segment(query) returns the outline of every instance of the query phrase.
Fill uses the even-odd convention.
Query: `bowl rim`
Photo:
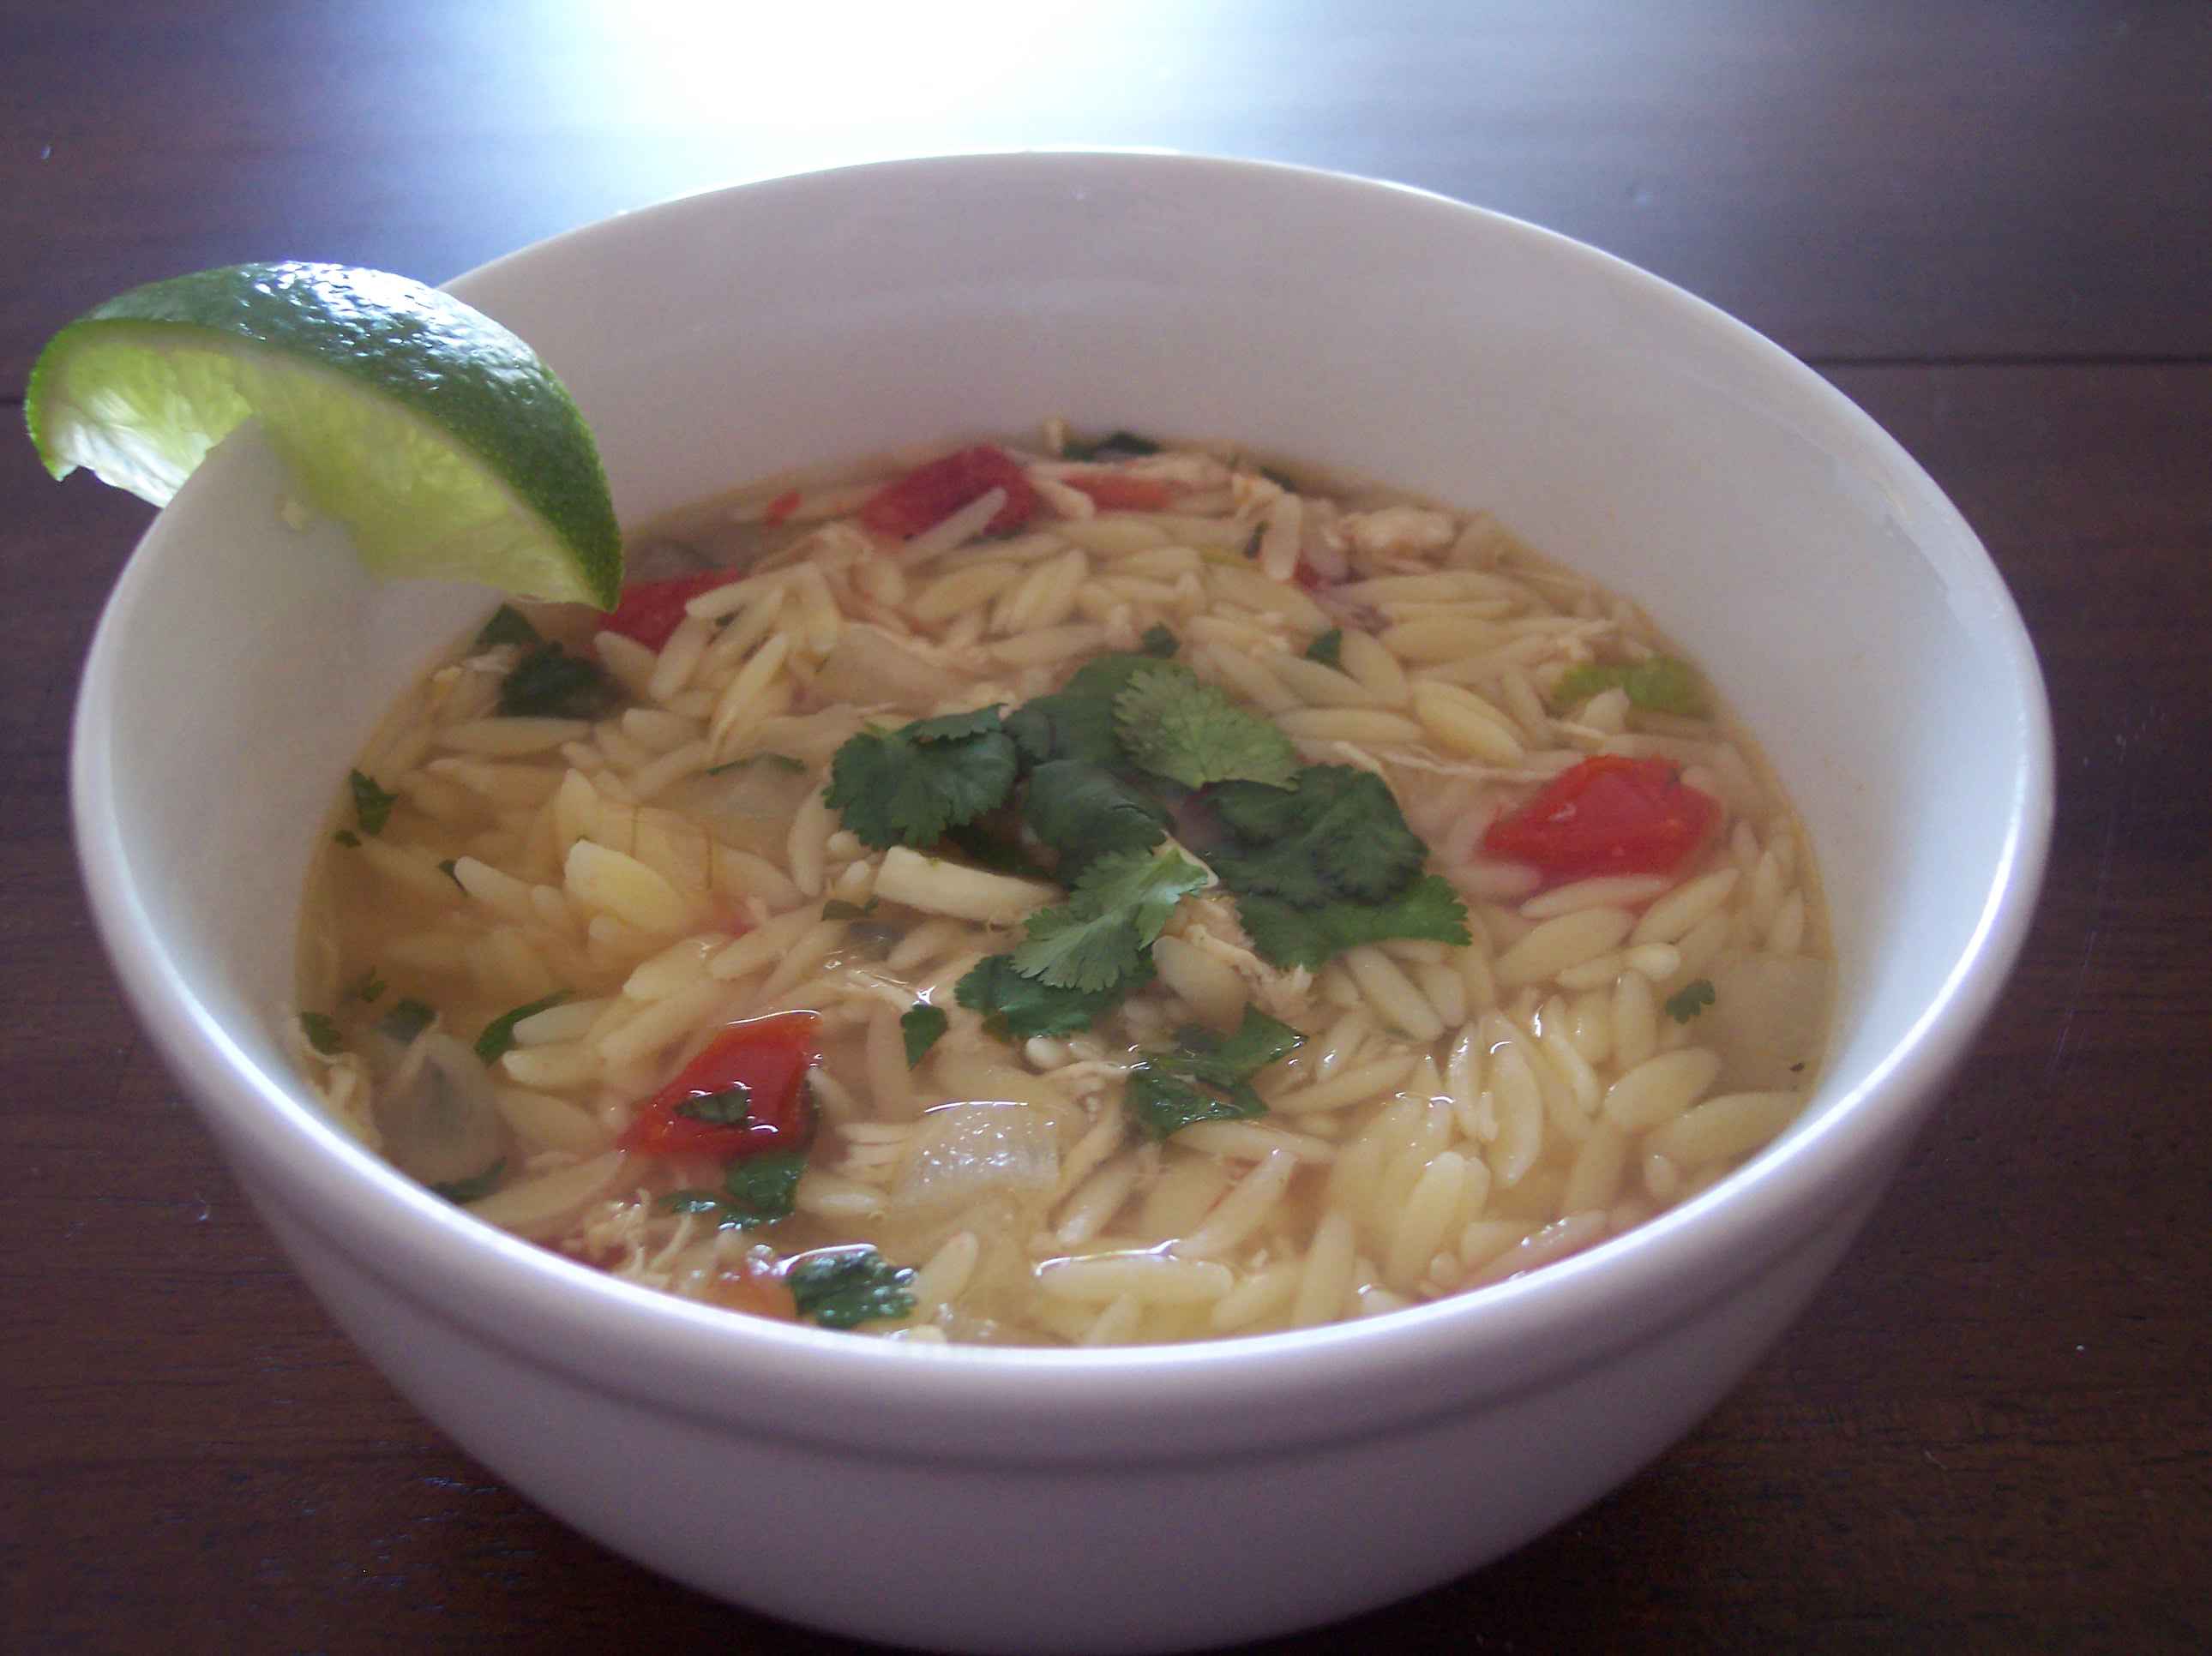
[[[1182,179],[1254,177],[1284,187],[1396,193],[1409,211],[1446,215],[1540,248],[1732,345],[1757,373],[1850,432],[1925,524],[1942,532],[1978,607],[1980,634],[2014,690],[2021,760],[2004,802],[2002,844],[1972,933],[1929,1004],[1863,1081],[1700,1196],[1585,1253],[1488,1289],[1346,1324],[1225,1339],[1112,1350],[914,1345],[740,1317],[621,1281],[473,1219],[393,1170],[313,1107],[300,1081],[261,1071],[225,1032],[155,934],[122,847],[111,738],[119,664],[149,573],[169,539],[190,533],[197,491],[191,482],[144,534],[104,609],[82,677],[72,737],[71,789],[79,857],[99,930],[129,998],[252,1191],[433,1316],[588,1385],[724,1424],[896,1453],[922,1421],[971,1457],[1139,1458],[1362,1435],[1566,1374],[1692,1315],[1771,1264],[1885,1180],[1987,1019],[2026,938],[2045,872],[2054,800],[2049,708],[2033,645],[2002,579],[1966,521],[1903,447],[1826,381],[1743,323],[1638,266],[1553,231],[1413,186],[1279,163],[1152,150],[1051,149],[926,156],[769,176],[621,212],[493,259],[447,284],[466,298],[532,269],[732,210],[755,192],[996,169],[1130,169]],[[1322,1422],[1300,1403],[1359,1398]],[[510,1320],[488,1326],[462,1309],[495,1302]],[[1176,1387],[1172,1415],[1159,1409],[1161,1384]],[[1079,1443],[1061,1441],[1071,1419],[1085,1422]]]

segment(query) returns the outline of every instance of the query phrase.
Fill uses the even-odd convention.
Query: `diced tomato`
[[[1152,511],[1164,507],[1171,496],[1171,488],[1164,480],[1110,470],[1068,474],[1062,481],[1091,497],[1097,507],[1103,510]]]
[[[688,576],[633,584],[623,590],[617,608],[602,619],[598,630],[616,632],[656,652],[662,648],[684,619],[686,604],[694,597],[739,578],[739,571],[711,570]]]
[[[770,524],[781,523],[789,517],[800,504],[801,497],[799,491],[794,489],[784,492],[769,501],[763,513],[763,521]]]
[[[1665,759],[1599,755],[1586,760],[1553,779],[1523,806],[1492,824],[1483,840],[1486,849],[1498,856],[1531,864],[1553,880],[1607,874],[1668,873],[1686,862],[1705,841],[1723,815],[1718,802],[1682,782],[1678,767]]]
[[[872,497],[858,514],[864,525],[882,533],[908,538],[930,528],[995,488],[1006,489],[1006,503],[987,526],[987,532],[1001,533],[1026,523],[1036,511],[1036,495],[1020,464],[994,446],[979,445],[941,458],[906,475]]]
[[[816,1060],[817,1013],[793,1011],[741,1022],[720,1033],[667,1086],[645,1102],[635,1121],[617,1142],[623,1149],[653,1155],[686,1155],[733,1161],[771,1151],[805,1151],[814,1133],[813,1111],[804,1085],[805,1074]],[[678,1106],[730,1092],[734,1088],[744,1089],[743,1125],[722,1125],[681,1113]]]
[[[1310,591],[1316,589],[1323,584],[1323,576],[1311,565],[1302,559],[1293,567],[1292,576],[1296,583]]]

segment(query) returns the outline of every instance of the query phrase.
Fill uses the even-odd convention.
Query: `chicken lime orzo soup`
[[[356,762],[313,879],[303,950],[301,1052],[329,1107],[397,1167],[483,1219],[623,1279],[741,1312],[911,1340],[1096,1345],[1259,1333],[1359,1317],[1482,1288],[1589,1247],[1700,1192],[1796,1115],[1819,1062],[1830,989],[1823,922],[1803,831],[1711,684],[1631,604],[1520,546],[1498,522],[1209,444],[1165,447],[1126,433],[1080,443],[1056,420],[1038,436],[771,481],[673,514],[634,534],[621,607],[506,606],[408,695]]]

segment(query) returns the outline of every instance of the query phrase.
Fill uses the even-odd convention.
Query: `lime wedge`
[[[400,276],[334,265],[289,263],[234,266],[149,284],[103,304],[58,333],[35,362],[24,403],[33,441],[57,479],[82,464],[108,482],[165,505],[211,446],[250,416],[291,470],[307,502],[353,525],[357,555],[379,575],[477,580],[526,597],[615,606],[621,585],[621,537],[591,432],[564,385],[520,337],[453,297]]]

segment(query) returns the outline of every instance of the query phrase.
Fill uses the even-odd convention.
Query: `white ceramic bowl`
[[[2032,650],[2001,581],[1966,523],[1899,446],[1813,373],[1735,322],[1643,272],[1530,226],[1401,188],[1270,166],[1152,155],[1021,154],[892,163],[763,182],[622,216],[500,260],[453,285],[544,351],[597,428],[621,513],[632,521],[761,472],[945,434],[1028,428],[1041,416],[1236,439],[1497,513],[1534,545],[1643,600],[1753,722],[1812,831],[1834,920],[1841,990],[1831,1060],[1815,1102],[1776,1146],[1681,1210],[1533,1277],[1365,1323],[1188,1347],[1115,1350],[931,1350],[741,1318],[630,1287],[484,1227],[368,1156],[320,1115],[284,1057],[299,901],[313,840],[349,759],[389,701],[489,601],[473,588],[370,585],[327,527],[295,535],[277,518],[280,474],[255,442],[226,445],[152,526],[118,585],[93,646],[77,718],[74,783],[81,851],[100,925],[137,1007],[292,1260],[374,1363],[462,1447],[554,1513],[647,1566],[785,1618],[896,1643],[1022,1652],[1172,1649],[1260,1635],[1349,1614],[1455,1575],[1533,1537],[1628,1477],[1709,1410],[1796,1313],[1843,1253],[1968,1047],[2022,941],[2043,867],[2052,793],[2047,712]]]

